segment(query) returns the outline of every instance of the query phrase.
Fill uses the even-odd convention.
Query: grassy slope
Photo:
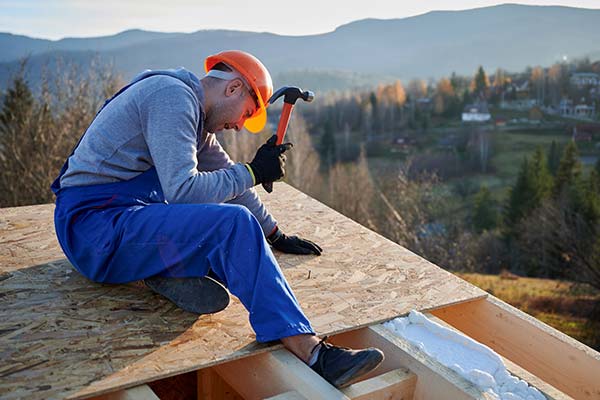
[[[576,284],[570,282],[546,279],[517,277],[513,275],[486,275],[470,274],[457,274],[462,278],[557,329],[597,350],[600,350],[600,319],[598,315],[600,311],[600,292],[586,285]]]
[[[469,182],[475,189],[485,185],[491,192],[493,199],[500,205],[504,204],[508,197],[509,189],[515,182],[521,165],[525,157],[531,158],[537,147],[541,146],[547,157],[552,141],[556,141],[559,146],[564,147],[571,138],[561,131],[554,130],[546,131],[524,130],[520,131],[501,131],[492,133],[492,154],[490,162],[492,172],[487,174],[473,174],[455,178],[441,184],[450,190],[457,181]],[[461,202],[457,208],[451,212],[456,216],[467,217],[474,200],[475,192],[465,201]],[[584,168],[586,174],[589,172]]]

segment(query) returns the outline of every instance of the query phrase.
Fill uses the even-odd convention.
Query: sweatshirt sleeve
[[[145,96],[138,105],[142,131],[155,167],[166,201],[174,203],[219,203],[231,200],[242,194],[253,186],[253,179],[244,164],[231,164],[227,168],[211,171],[198,172],[197,147],[197,132],[201,126],[199,104],[194,94],[182,84],[176,83],[163,87]]]
[[[207,133],[206,139],[198,152],[198,169],[204,171],[212,171],[230,168],[235,165],[218,141],[213,133]],[[277,224],[277,222],[268,212],[266,208],[260,199],[255,189],[250,188],[238,196],[228,201],[228,203],[243,205],[249,209],[259,222],[266,237],[272,232]]]

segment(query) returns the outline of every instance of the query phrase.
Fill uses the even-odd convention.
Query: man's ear
[[[241,79],[237,78],[228,82],[227,86],[226,87],[226,91],[225,95],[228,97],[240,92],[243,87],[243,83],[242,83]]]

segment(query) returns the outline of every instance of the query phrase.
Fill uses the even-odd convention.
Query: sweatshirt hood
[[[202,109],[205,101],[204,91],[199,79],[193,73],[182,67],[172,69],[146,70],[135,76],[132,81],[132,84],[150,76],[157,75],[167,75],[178,79],[182,81],[193,90]]]

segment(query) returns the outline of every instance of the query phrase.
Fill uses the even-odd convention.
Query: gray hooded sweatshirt
[[[68,169],[59,181],[62,187],[102,184],[129,180],[150,168],[155,166],[166,201],[170,203],[233,203],[246,206],[258,220],[267,236],[274,228],[277,223],[267,211],[253,188],[253,179],[244,164],[233,162],[217,141],[215,135],[204,131],[204,91],[199,79],[189,71],[180,68],[175,70],[145,71],[133,79],[134,84],[111,101],[94,119],[69,161]]]

